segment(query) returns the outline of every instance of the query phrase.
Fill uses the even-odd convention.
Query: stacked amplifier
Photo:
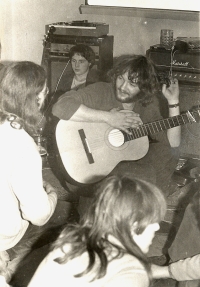
[[[177,78],[181,84],[189,84],[193,85],[200,84],[200,45],[197,45],[197,42],[200,42],[200,38],[182,38],[178,39],[177,42],[178,44],[176,48],[176,41],[173,48],[165,47],[159,44],[150,47],[150,48],[146,53],[149,58],[154,62],[160,74],[165,73],[167,76],[171,70],[173,77]]]
[[[200,101],[200,38],[181,38],[176,41],[173,47],[164,47],[159,44],[150,47],[150,48],[146,53],[149,58],[154,62],[157,68],[158,74],[162,80],[165,75],[167,79],[171,75],[179,80],[180,90],[180,106],[181,112],[191,111],[195,111],[199,113]],[[200,160],[200,129],[199,120],[182,126],[181,139],[181,143],[179,149],[181,156],[188,158],[192,158]],[[162,105],[162,112],[164,117],[168,117],[168,108],[166,102]]]
[[[55,90],[56,84],[62,72],[66,65],[69,60],[69,51],[72,46],[79,44],[83,44],[87,45],[91,47],[95,53],[95,64],[94,68],[97,68],[102,71],[105,72],[111,68],[113,64],[113,47],[114,37],[107,35],[109,31],[109,25],[102,23],[90,23],[86,20],[82,21],[62,22],[50,24],[45,26],[45,34],[43,55],[42,64],[47,70],[48,81],[48,85],[52,93]]]

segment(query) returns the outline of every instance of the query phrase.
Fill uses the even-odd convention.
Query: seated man
[[[130,134],[129,128],[136,128],[141,126],[141,122],[148,123],[162,119],[159,108],[158,98],[160,87],[157,78],[153,63],[144,56],[136,55],[125,55],[118,58],[110,75],[112,79],[112,83],[96,83],[77,91],[70,91],[64,94],[53,107],[52,111],[54,116],[64,120],[68,120],[76,122],[82,122],[105,123],[126,133]],[[142,159],[135,161],[125,161],[118,164],[112,173],[115,174],[126,174],[152,181],[158,185],[166,196],[173,192],[170,184],[172,175],[178,162],[173,153],[173,148],[179,147],[181,135],[180,126],[177,126],[162,132],[149,135],[150,145],[148,153]],[[169,88],[164,83],[162,87],[162,92],[168,102],[169,114],[170,117],[179,115],[180,111],[179,106],[179,92],[178,81],[175,79],[171,81]],[[83,165],[83,173],[85,168]],[[144,148],[141,145],[140,149]],[[136,153],[139,151],[132,151]]]
[[[95,63],[95,54],[91,47],[87,45],[81,44],[77,44],[70,49],[69,54],[69,59],[71,66],[68,70],[68,68],[61,78],[58,86],[58,90],[55,96],[54,102],[57,100],[60,95],[70,90],[77,90],[86,86],[93,83],[100,81],[100,77],[101,77],[100,73],[101,72],[96,69],[92,69]]]
[[[91,47],[87,45],[81,44],[77,44],[70,49],[69,54],[69,60],[70,64],[63,73],[63,74],[53,95],[49,103],[49,107],[46,112],[46,116],[41,124],[44,130],[44,134],[51,138],[52,147],[53,146],[55,150],[56,148],[54,136],[52,138],[52,130],[54,131],[57,124],[57,119],[54,117],[52,117],[51,110],[53,105],[59,98],[63,94],[68,91],[73,90],[78,90],[88,85],[92,84],[101,80],[105,80],[102,70],[101,72],[93,67],[95,64],[95,54]],[[49,153],[51,154],[51,149]]]

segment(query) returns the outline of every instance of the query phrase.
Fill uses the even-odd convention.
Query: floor
[[[189,182],[183,187],[178,187],[175,193],[169,198],[167,203],[168,205],[167,213],[165,218],[161,225],[161,229],[157,233],[155,237],[151,247],[148,255],[151,261],[152,262],[159,265],[164,265],[167,261],[167,250],[173,240],[179,225],[180,224],[185,207],[186,206],[191,195],[191,189],[194,182]],[[77,197],[71,196],[66,189],[66,187],[59,176],[60,172],[54,165],[55,158],[49,153],[49,156],[43,158],[43,175],[44,179],[48,180],[58,191],[58,195],[61,200],[66,200],[71,202],[72,208],[70,217],[68,222],[76,221],[78,220],[77,205]],[[33,275],[37,267],[41,261],[46,255],[49,252],[50,244],[46,244],[38,249],[33,250],[21,264],[15,275],[12,280],[11,285],[14,287],[25,287],[28,283]],[[164,280],[154,280],[152,287],[175,287],[177,283],[176,281],[169,279]]]

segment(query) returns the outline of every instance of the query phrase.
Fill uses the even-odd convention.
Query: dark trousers
[[[6,251],[9,254],[10,260],[8,263],[8,269],[11,274],[13,274],[17,268],[20,262],[30,253],[32,249],[37,248],[52,242],[52,240],[56,239],[60,232],[68,222],[69,217],[71,209],[71,205],[69,202],[63,201],[58,200],[56,208],[52,216],[46,224],[42,226],[37,226],[30,224],[27,230],[21,240],[12,248]]]
[[[182,259],[193,256],[200,253],[200,190],[199,183],[193,185],[197,190],[189,204],[186,209],[181,223],[175,238],[169,250],[169,255],[172,261],[176,261]],[[200,280],[193,280],[191,281],[186,281],[180,282],[178,286],[183,287],[200,287]]]

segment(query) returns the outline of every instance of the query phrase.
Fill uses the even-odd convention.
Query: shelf
[[[106,6],[88,5],[84,5],[82,4],[79,8],[81,14],[86,14],[107,15],[116,16],[137,17],[143,18],[164,19],[180,20],[187,21],[195,21],[199,22],[200,18],[200,12],[196,11],[188,11],[176,10],[156,9],[140,8],[116,7]]]

